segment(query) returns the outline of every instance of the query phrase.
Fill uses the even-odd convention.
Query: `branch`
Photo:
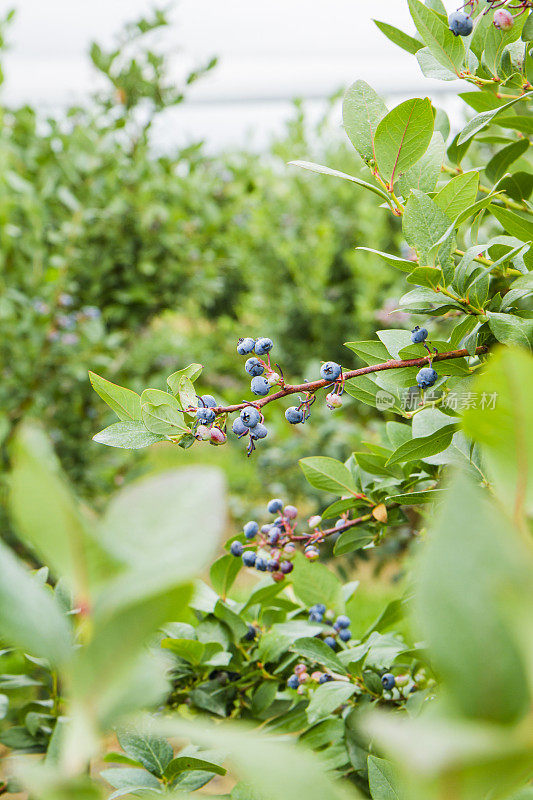
[[[435,354],[432,358],[428,356],[415,359],[403,360],[392,360],[345,372],[343,376],[345,380],[381,371],[411,367],[423,367],[430,363],[466,357],[470,355],[465,348],[453,351]],[[212,410],[217,414],[237,412],[250,405],[260,408],[273,401],[295,393],[313,393],[318,390],[332,385],[332,381],[322,380],[295,385],[285,384],[280,390],[269,396],[262,398],[228,406],[218,406]],[[488,352],[487,346],[478,346],[475,351],[476,355]]]

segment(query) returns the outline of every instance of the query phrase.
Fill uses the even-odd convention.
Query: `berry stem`
[[[388,361],[345,372],[343,376],[345,380],[385,370],[412,367],[423,367],[427,365],[427,356],[420,358],[404,360],[396,360],[392,359]],[[252,402],[255,407],[260,408],[273,401],[295,393],[313,393],[330,385],[331,381],[321,379],[316,381],[295,385],[286,384],[284,388],[273,394]],[[432,360],[435,362],[467,357],[471,355],[465,348],[436,354]],[[219,406],[213,409],[217,414],[228,413],[239,411],[252,403],[244,402],[228,406]],[[488,352],[488,346],[478,346],[475,351],[476,355]]]

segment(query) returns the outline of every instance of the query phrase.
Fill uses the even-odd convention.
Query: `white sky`
[[[219,67],[190,91],[188,105],[175,112],[181,120],[176,140],[203,138],[220,143],[243,143],[251,129],[276,130],[289,112],[289,100],[296,96],[313,98],[326,96],[362,77],[383,93],[433,94],[453,87],[423,78],[414,58],[388,42],[372,23],[370,5],[375,16],[412,32],[406,0],[380,0],[372,3],[354,0],[180,0],[172,12],[173,26],[164,39],[168,48],[177,55],[175,66],[177,76],[185,67],[204,62],[212,55],[219,56]],[[12,0],[18,12],[8,37],[11,47],[5,59],[4,99],[11,103],[30,102],[50,109],[78,99],[95,85],[87,54],[92,39],[108,44],[123,23],[152,8],[155,3],[140,0]]]

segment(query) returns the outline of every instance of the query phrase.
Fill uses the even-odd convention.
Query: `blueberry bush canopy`
[[[344,94],[343,126],[362,163],[357,175],[292,157],[286,180],[297,168],[320,174],[307,177],[360,192],[401,231],[405,247],[382,251],[370,236],[356,253],[388,268],[405,287],[399,303],[406,326],[378,330],[367,339],[316,355],[314,374],[298,375],[288,347],[268,328],[243,325],[232,345],[248,386],[236,385],[232,402],[220,398],[221,377],[199,363],[184,363],[163,382],[136,392],[92,370],[89,382],[117,419],[94,436],[95,442],[122,450],[151,448],[182,453],[184,461],[209,446],[246,450],[253,465],[275,444],[270,422],[279,407],[287,437],[310,436],[316,423],[339,431],[354,452],[343,460],[320,451],[299,459],[299,469],[317,500],[311,515],[290,495],[268,497],[219,550],[225,522],[225,491],[220,472],[211,466],[161,471],[123,487],[100,513],[76,499],[39,427],[25,423],[10,438],[9,507],[18,547],[2,546],[0,562],[0,659],[10,666],[1,677],[2,743],[13,751],[45,755],[15,762],[3,791],[23,788],[36,799],[188,795],[206,786],[228,800],[355,798],[418,800],[525,800],[533,796],[533,627],[533,357],[531,156],[533,26],[529,0],[472,2],[448,16],[441,0],[408,0],[415,36],[379,20],[380,31],[415,58],[426,77],[463,81],[468,121],[452,135],[446,114],[427,98],[411,98],[390,109],[367,82],[357,81]],[[396,593],[369,616],[361,599],[370,570],[393,570],[401,567]],[[347,405],[373,410],[365,441],[352,442],[342,421]],[[117,748],[105,747],[111,732],[117,735]]]

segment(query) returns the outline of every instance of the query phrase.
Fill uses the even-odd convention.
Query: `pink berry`
[[[337,393],[331,392],[326,397],[326,402],[329,408],[333,409],[338,408],[342,406],[342,399]]]
[[[494,14],[494,23],[495,27],[501,30],[505,31],[509,30],[513,27],[514,23],[514,18],[512,14],[506,9],[497,9]]]
[[[283,516],[287,519],[294,519],[297,517],[298,511],[296,507],[292,505],[288,505],[284,508],[283,512]]]
[[[210,433],[211,444],[212,443],[216,445],[220,445],[225,443],[227,439],[226,435],[220,428],[216,427],[212,427]]]
[[[198,425],[196,429],[195,435],[197,439],[204,441],[211,439],[211,430],[207,426],[203,425]]]
[[[322,676],[324,674],[320,671],[314,671],[311,675],[311,679],[316,682],[318,682]]]
[[[309,674],[306,672],[302,672],[298,677],[300,684],[302,684],[308,681],[309,679]]]
[[[276,582],[281,582],[285,577],[283,573],[278,571],[279,572],[274,572],[272,575],[273,580]]]
[[[311,517],[310,517],[308,521],[309,526],[310,528],[314,528],[318,527],[321,523],[323,518],[319,515],[315,515]]]
[[[299,675],[305,672],[306,672],[306,665],[303,663],[298,663],[294,668],[294,674]]]

